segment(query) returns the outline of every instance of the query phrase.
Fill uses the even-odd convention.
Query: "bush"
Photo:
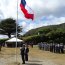
[[[43,35],[32,35],[34,36],[23,37],[23,40],[28,43],[31,42],[29,43],[34,42],[32,43],[36,44],[40,42],[46,42],[47,41],[47,37],[46,36],[42,34]]]
[[[0,39],[0,45],[3,46],[5,45],[5,41],[9,39]]]

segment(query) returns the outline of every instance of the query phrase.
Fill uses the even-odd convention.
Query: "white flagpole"
[[[18,0],[17,1],[17,15],[16,26],[16,63],[17,61],[17,28],[18,16]]]

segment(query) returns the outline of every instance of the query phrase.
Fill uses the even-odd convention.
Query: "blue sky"
[[[21,12],[19,4],[20,4],[20,0],[0,0],[0,20],[3,19],[5,19],[11,17],[15,19],[17,19],[17,1],[18,3],[18,23],[21,24],[19,25],[23,27],[23,33],[26,32],[31,29],[43,26],[51,25],[64,23],[65,21],[65,0],[26,0],[28,6],[30,6],[30,7],[34,12],[35,17],[33,21],[29,19],[29,20],[25,18],[23,13]]]

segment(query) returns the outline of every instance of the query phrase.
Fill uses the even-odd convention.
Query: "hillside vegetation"
[[[57,25],[53,25],[45,26],[39,28],[33,29],[29,31],[25,34],[24,33],[23,39],[28,42],[37,42],[35,43],[42,42],[52,42],[61,43],[65,43],[65,23],[62,24]]]

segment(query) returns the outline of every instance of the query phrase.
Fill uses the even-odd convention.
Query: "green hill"
[[[45,26],[34,29],[30,30],[25,34],[24,35],[24,36],[28,36],[41,34],[46,34],[52,31],[56,31],[57,29],[61,29],[65,31],[65,23],[64,23],[57,25],[53,25]]]

